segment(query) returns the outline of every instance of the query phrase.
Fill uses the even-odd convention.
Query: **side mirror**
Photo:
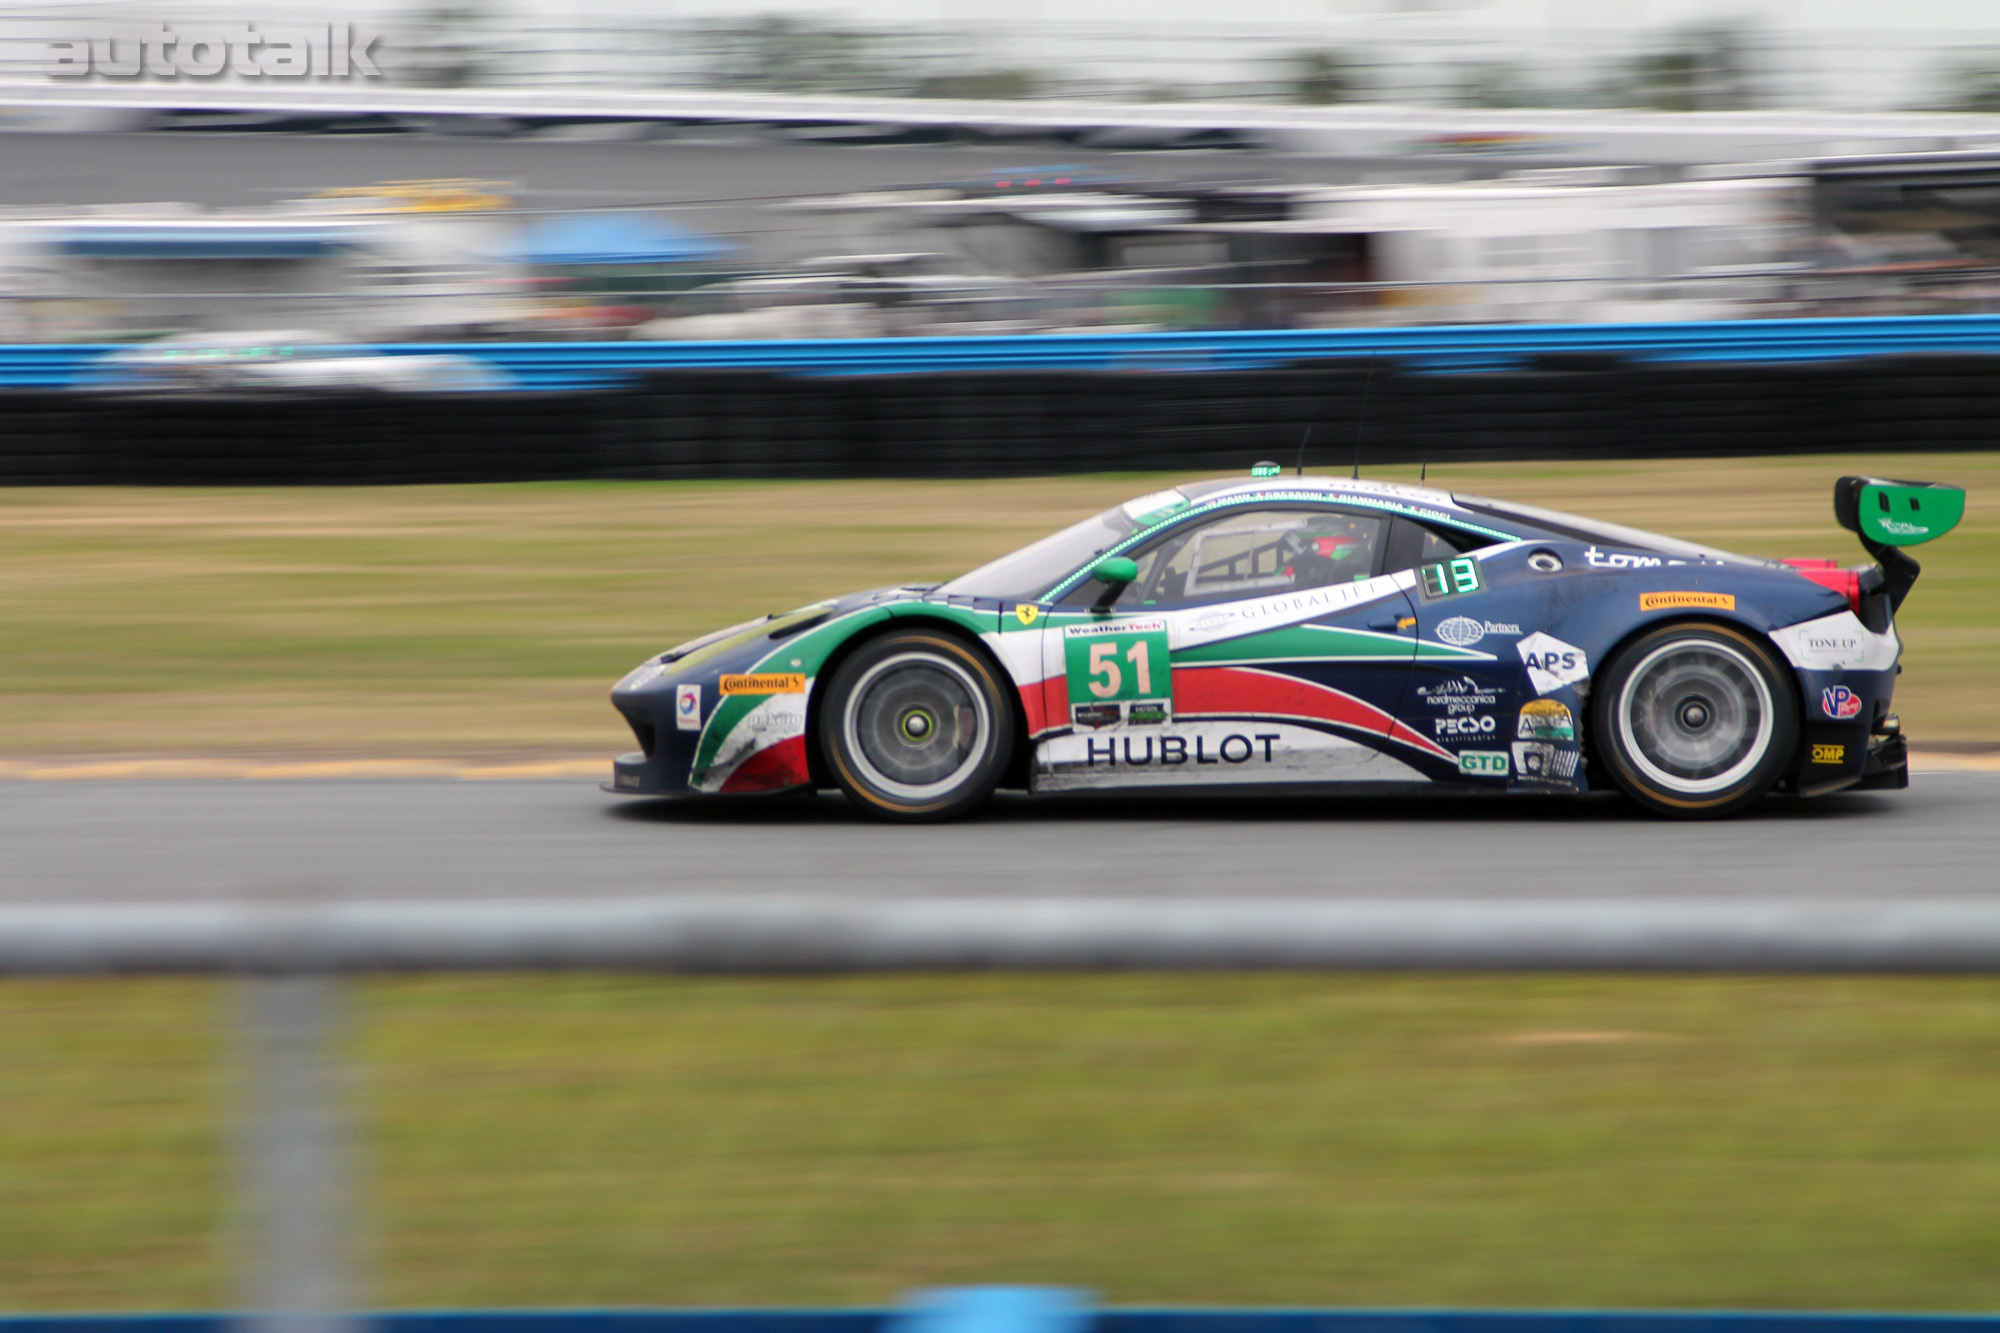
[[[1100,562],[1092,571],[1092,577],[1105,586],[1091,609],[1094,613],[1101,614],[1107,613],[1120,595],[1139,576],[1136,562],[1128,557],[1111,557]]]

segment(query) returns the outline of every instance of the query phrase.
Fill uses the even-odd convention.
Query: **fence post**
[[[237,983],[242,1109],[238,1129],[238,1214],[243,1322],[247,1333],[352,1333],[351,1235],[347,1213],[350,1162],[344,1122],[339,1043],[344,1007],[340,981],[329,975],[249,974]]]

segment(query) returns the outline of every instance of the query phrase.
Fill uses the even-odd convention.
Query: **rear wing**
[[[1965,497],[1963,489],[1945,484],[1844,475],[1835,483],[1834,494],[1835,516],[1843,528],[1856,532],[1867,552],[1877,560],[1882,574],[1877,588],[1867,590],[1885,595],[1889,614],[1899,608],[1922,570],[1920,564],[1902,549],[1933,540],[1948,533],[1962,519]]]

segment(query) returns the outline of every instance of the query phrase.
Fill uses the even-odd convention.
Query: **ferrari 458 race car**
[[[1901,650],[1892,619],[1919,572],[1903,548],[1944,534],[1962,515],[1963,491],[1940,485],[1847,476],[1836,483],[1835,511],[1877,562],[1848,570],[1822,560],[1765,561],[1530,506],[1401,485],[1283,475],[1261,464],[1250,479],[1191,483],[1129,501],[947,582],[872,590],[745,622],[678,646],[639,666],[611,694],[641,748],[617,760],[609,790],[631,795],[729,794],[837,787],[863,809],[897,820],[942,820],[974,808],[1000,786],[1041,792],[1238,790],[1461,791],[1575,795],[1608,785],[1664,816],[1730,814],[1777,789],[1802,795],[1907,785],[1906,745],[1890,703]]]

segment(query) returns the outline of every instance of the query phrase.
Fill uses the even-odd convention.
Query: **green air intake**
[[[1943,484],[1851,476],[1840,478],[1835,487],[1835,513],[1842,526],[1860,535],[1867,546],[1911,547],[1941,537],[1957,525],[1964,512],[1965,492],[1960,488]]]

